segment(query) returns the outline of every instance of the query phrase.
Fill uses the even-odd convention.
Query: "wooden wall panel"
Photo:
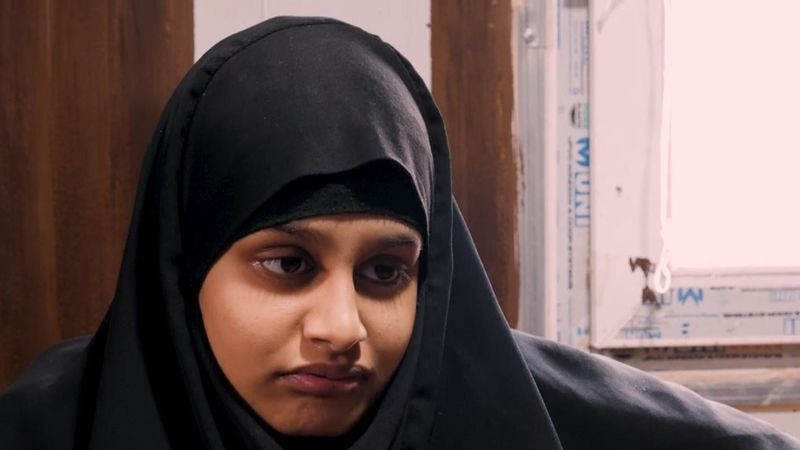
[[[512,42],[513,0],[431,0],[433,94],[444,116],[452,153],[454,191],[507,319],[513,327],[517,322],[519,298],[519,269],[518,232],[520,160],[513,132],[514,114],[514,80]]]
[[[176,83],[192,63],[193,46],[192,0],[137,1],[125,0],[56,1],[0,0],[0,392],[42,349],[62,339],[93,332],[112,298],[143,152],[163,106]]]

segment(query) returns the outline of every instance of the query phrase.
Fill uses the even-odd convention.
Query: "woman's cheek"
[[[412,333],[416,310],[416,283],[412,283],[402,294],[388,303],[375,302],[370,304],[362,316],[369,333],[368,341],[386,362],[399,363],[406,350]]]
[[[236,298],[231,298],[227,305],[224,315],[224,323],[225,334],[235,345],[242,346],[237,349],[246,357],[252,357],[257,358],[265,352],[274,352],[287,345],[298,333],[300,312],[290,304],[290,299],[261,292],[242,293]]]

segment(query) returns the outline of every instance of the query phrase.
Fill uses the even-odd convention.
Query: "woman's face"
[[[274,429],[286,435],[325,436],[341,435],[354,426],[388,383],[404,354],[412,332],[416,307],[418,263],[422,242],[419,233],[402,222],[382,216],[358,214],[313,217],[258,231],[235,242],[210,269],[200,290],[199,301],[206,332],[214,355],[226,377],[244,400]]]

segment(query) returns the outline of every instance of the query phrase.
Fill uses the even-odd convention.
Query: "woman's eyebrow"
[[[314,240],[318,241],[323,239],[323,235],[320,233],[304,225],[293,222],[288,222],[282,224],[276,225],[270,228],[287,234],[289,234],[304,239]]]
[[[381,247],[388,248],[409,246],[407,247],[413,247],[418,250],[422,248],[422,243],[420,239],[412,235],[404,233],[397,234],[386,236],[382,236],[378,238],[378,243]]]
[[[409,233],[402,232],[389,235],[383,235],[376,238],[376,242],[378,246],[385,248],[403,247],[404,246],[413,247],[419,250],[422,246],[422,242],[420,238]],[[298,237],[302,239],[308,239],[318,241],[325,241],[325,235],[317,231],[304,225],[293,222],[288,222],[271,227],[272,229]]]

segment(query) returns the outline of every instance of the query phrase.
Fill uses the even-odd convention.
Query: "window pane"
[[[800,124],[800,57],[800,28],[796,23],[800,15],[800,2],[793,0],[764,0],[757,2],[738,0],[700,0],[696,1],[672,1],[666,22],[667,74],[672,104],[671,188],[670,199],[674,233],[671,245],[674,268],[777,268],[800,267],[800,140],[795,137]]]

